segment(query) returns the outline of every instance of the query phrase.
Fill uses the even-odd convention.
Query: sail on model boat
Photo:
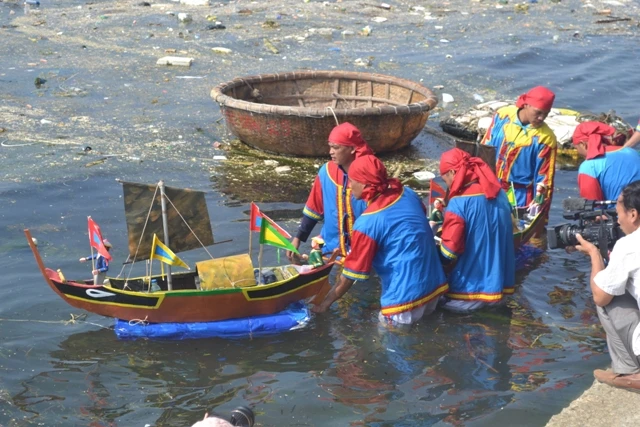
[[[67,280],[60,271],[46,268],[30,232],[27,228],[25,234],[44,279],[56,293],[72,306],[100,315],[127,320],[143,320],[153,323],[169,323],[207,322],[276,313],[283,310],[291,303],[316,296],[322,299],[329,289],[328,277],[334,264],[333,260],[318,268],[302,273],[292,265],[268,268],[276,278],[275,283],[257,284],[249,253],[214,259],[208,252],[210,258],[196,263],[196,271],[174,272],[167,266],[164,275],[150,275],[134,278],[108,278],[108,283],[93,286],[93,280]],[[214,244],[204,192],[168,187],[161,182],[156,185],[122,182],[128,235],[129,256],[132,263],[149,259],[154,234],[176,253]],[[152,291],[152,282],[161,289]]]

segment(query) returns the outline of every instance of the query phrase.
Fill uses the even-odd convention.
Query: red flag
[[[251,202],[250,219],[250,231],[261,232],[261,222],[263,218],[266,220],[275,228],[286,238],[291,238],[291,235],[285,230],[272,220],[266,215],[260,211],[259,207],[255,203]]]
[[[444,202],[444,200],[446,196],[446,191],[441,185],[436,182],[436,180],[431,180],[430,184],[430,188],[429,203],[432,207],[436,198],[441,198]]]
[[[110,261],[112,258],[110,254],[104,244],[102,235],[99,226],[94,222],[90,216],[88,218],[88,230],[89,236],[90,246],[95,248],[101,256]]]
[[[250,231],[259,232],[260,232],[261,228],[261,222],[262,214],[260,210],[256,204],[252,202],[251,204],[250,217]]]

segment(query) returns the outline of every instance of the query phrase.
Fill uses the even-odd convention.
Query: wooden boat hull
[[[546,202],[541,208],[540,212],[538,214],[525,228],[514,233],[514,246],[516,250],[521,246],[529,242],[532,238],[546,234],[546,228],[550,207],[550,203]]]
[[[407,146],[422,130],[432,109],[437,105],[437,97],[427,88],[414,82],[380,74],[336,71],[314,71],[259,75],[240,78],[221,84],[212,90],[211,96],[219,104],[229,131],[246,144],[265,151],[286,155],[326,157],[328,153],[327,139],[336,122],[350,122],[359,128],[364,138],[375,153],[394,151]]]
[[[334,262],[306,273],[302,273],[291,278],[270,284],[241,288],[207,290],[181,290],[150,292],[129,291],[115,288],[109,285],[95,285],[80,281],[64,281],[57,272],[45,267],[28,230],[24,231],[43,276],[51,288],[71,306],[104,316],[128,320],[143,320],[153,323],[161,323],[174,322],[179,323],[204,322],[271,314],[281,311],[294,302],[316,296],[323,298],[329,288],[328,278]]]

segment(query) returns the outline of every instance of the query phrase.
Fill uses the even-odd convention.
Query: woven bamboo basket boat
[[[246,144],[265,151],[287,155],[324,157],[328,155],[327,139],[332,128],[339,123],[350,122],[360,129],[364,138],[376,153],[393,151],[408,146],[424,127],[430,111],[437,105],[437,98],[431,90],[419,84],[404,79],[378,74],[338,71],[308,71],[279,74],[267,74],[238,78],[219,85],[212,90],[211,96],[219,104],[229,131]]]

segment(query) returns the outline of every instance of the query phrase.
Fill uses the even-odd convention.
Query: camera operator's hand
[[[592,243],[585,240],[580,234],[576,234],[576,238],[580,244],[575,246],[575,249],[587,255],[590,255],[595,252],[595,253],[599,253],[599,251],[597,247]]]
[[[609,217],[606,215],[598,215],[600,216],[596,216],[595,221],[596,223],[605,222],[609,220]]]

